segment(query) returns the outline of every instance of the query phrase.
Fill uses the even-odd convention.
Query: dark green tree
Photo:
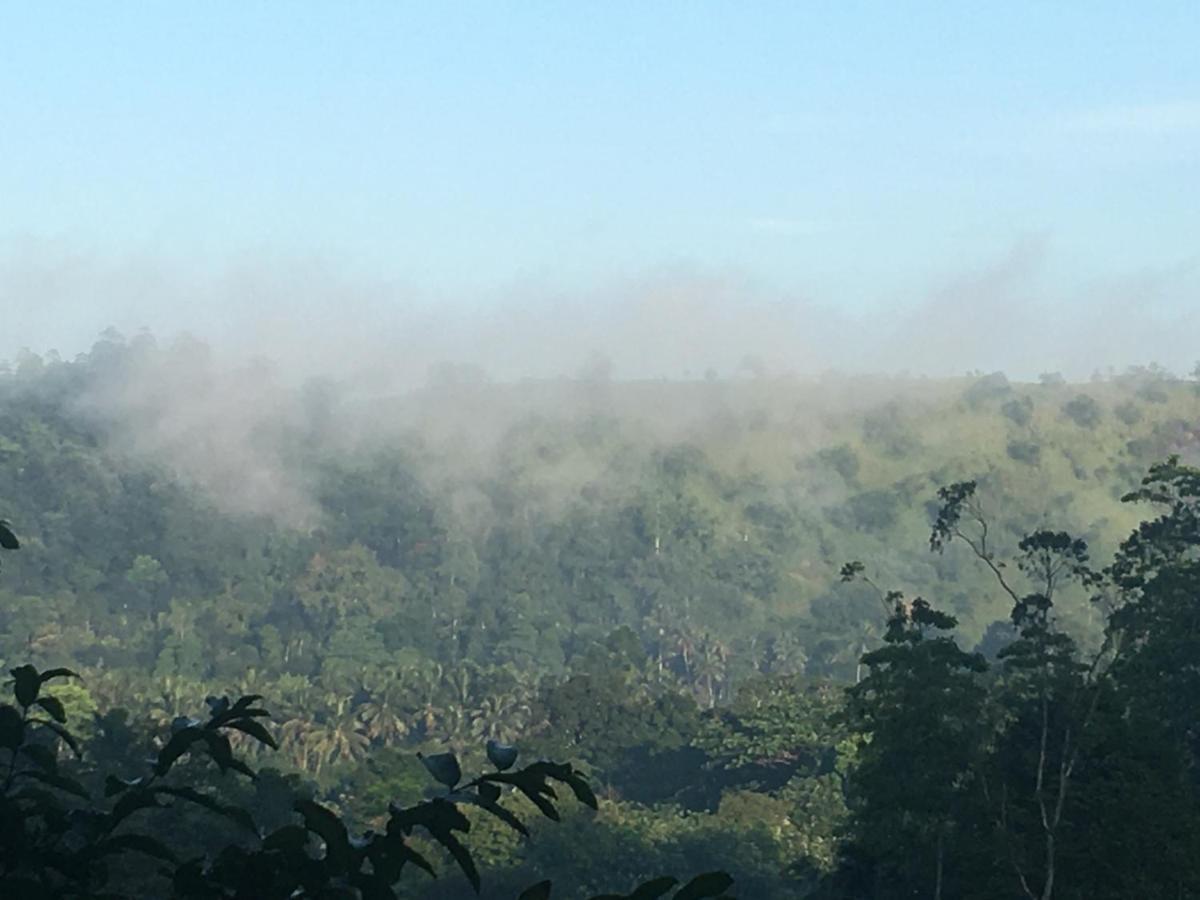
[[[847,720],[863,737],[850,781],[851,838],[845,850],[840,882],[855,895],[876,899],[927,896],[937,899],[960,895],[967,876],[969,857],[962,852],[962,822],[983,737],[979,713],[985,693],[978,676],[987,668],[982,656],[962,651],[949,634],[957,622],[951,617],[934,609],[920,597],[908,603],[897,593],[888,598],[894,605],[881,648],[862,657],[870,673],[848,692]]]

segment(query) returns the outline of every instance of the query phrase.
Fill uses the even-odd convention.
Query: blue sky
[[[667,267],[736,274],[760,290],[858,314],[912,302],[973,267],[987,267],[1032,240],[1045,248],[1038,289],[1073,303],[1095,283],[1163,270],[1193,272],[1200,247],[1200,14],[1196,3],[356,3],[13,3],[0,4],[0,249],[11,260],[36,245],[118,261],[134,258],[215,270],[249,258],[320,259],[351,277],[400,281],[427,296],[488,297],[536,284],[568,291]],[[42,315],[31,332],[43,342],[60,322]]]

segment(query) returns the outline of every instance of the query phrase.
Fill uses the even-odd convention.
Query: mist
[[[1065,296],[1051,290],[1053,251],[1044,237],[1019,241],[987,265],[946,275],[912,302],[853,316],[799,294],[777,292],[743,274],[681,264],[604,280],[591,288],[568,290],[534,277],[485,297],[437,296],[393,280],[375,279],[327,261],[248,257],[222,268],[183,265],[152,256],[115,259],[51,244],[12,245],[0,264],[0,307],[5,310],[4,350],[13,361],[25,351],[69,358],[116,334],[134,348],[79,397],[80,410],[102,425],[113,451],[167,466],[230,512],[265,514],[302,527],[317,521],[317,504],[294,448],[299,437],[338,453],[417,439],[457,461],[446,482],[470,482],[462,466],[483,471],[496,464],[491,454],[513,424],[540,416],[564,420],[610,414],[657,443],[707,435],[725,417],[757,408],[794,425],[797,446],[819,447],[825,417],[859,413],[907,392],[932,395],[934,380],[996,370],[1027,382],[1048,371],[1079,381],[1152,361],[1180,374],[1191,369],[1200,332],[1200,304],[1190,302],[1200,281],[1193,262],[1090,283]],[[665,389],[691,381],[691,392]]]
[[[930,276],[924,288],[897,288],[894,303],[854,311],[799,289],[780,290],[737,270],[681,262],[628,274],[600,276],[586,286],[563,286],[551,278],[530,276],[482,295],[438,294],[329,260],[251,254],[223,265],[188,264],[152,255],[113,257],[38,241],[10,244],[0,258],[0,307],[5,313],[0,358],[12,359],[22,348],[70,357],[85,350],[108,327],[130,336],[146,331],[163,340],[185,333],[205,341],[224,364],[270,359],[279,377],[290,384],[321,376],[392,391],[422,385],[439,362],[471,367],[497,382],[572,376],[600,360],[615,379],[730,377],[750,368],[775,375],[810,376],[831,371],[852,375],[901,373],[938,377],[998,369],[1024,381],[1051,370],[1080,381],[1096,372],[1154,361],[1177,371],[1191,369],[1200,328],[1200,259],[1064,283],[1049,238],[1025,238],[982,264]]]

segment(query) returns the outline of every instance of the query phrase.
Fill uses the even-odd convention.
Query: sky
[[[705,3],[28,3],[0,0],[0,359],[24,348],[79,353],[105,327],[255,336],[356,315],[358,334],[399,319],[444,332],[443,314],[493,317],[627,304],[630,290],[703,293],[712,284],[733,308],[815,311],[825,323],[895,322],[891,336],[939,325],[946,309],[969,330],[975,294],[1065,323],[1094,318],[1096,304],[1164,326],[1186,355],[1200,299],[1200,11],[1196,3]],[[990,277],[1022,265],[1017,294],[995,292]],[[1142,327],[1128,362],[1148,361],[1155,328]],[[615,313],[636,332],[637,316]]]

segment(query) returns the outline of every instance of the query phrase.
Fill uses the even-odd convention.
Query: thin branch
[[[983,535],[978,544],[963,532],[956,528],[953,534],[963,540],[978,558],[987,565],[993,573],[1002,589],[1016,603],[1020,603],[1020,597],[1008,583],[999,567],[994,562],[986,547],[986,524]]]

